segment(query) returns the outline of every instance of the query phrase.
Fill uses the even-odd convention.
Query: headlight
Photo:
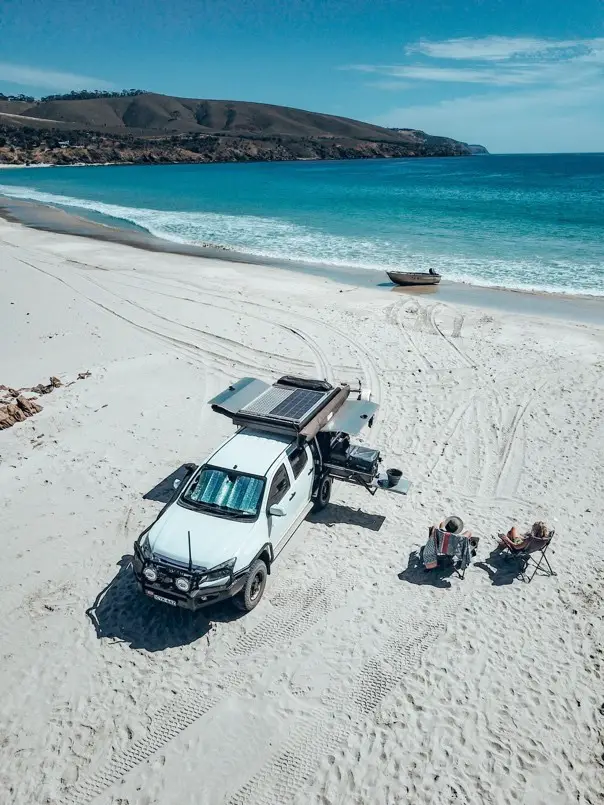
[[[198,587],[205,587],[209,583],[222,582],[227,583],[231,576],[237,558],[233,558],[211,569],[206,573],[201,576],[198,582]]]
[[[225,586],[230,583],[231,578],[230,574],[219,578],[213,578],[209,580],[200,581],[198,585],[198,589],[203,589],[213,587]]]
[[[143,574],[148,581],[152,583],[156,581],[158,577],[157,571],[151,566],[147,566],[143,571]]]
[[[182,592],[187,592],[190,590],[191,584],[190,580],[186,578],[182,577],[178,577],[175,581],[176,588]]]

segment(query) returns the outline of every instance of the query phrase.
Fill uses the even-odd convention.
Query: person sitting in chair
[[[521,535],[518,530],[516,526],[512,526],[505,536],[505,541],[511,543],[513,546],[518,547],[522,546],[527,540],[526,536]]]
[[[423,550],[423,562],[427,571],[436,567],[439,555],[448,555],[459,560],[462,571],[470,562],[470,557],[476,553],[478,539],[472,537],[471,531],[463,529],[463,522],[460,517],[450,516],[441,521],[439,526],[430,526],[428,542]]]
[[[550,539],[547,527],[543,522],[540,521],[533,524],[531,531],[523,535],[519,531],[516,526],[512,526],[506,534],[499,534],[499,547],[502,548],[508,547],[513,550],[522,550],[530,545],[532,540],[538,542],[546,542]]]

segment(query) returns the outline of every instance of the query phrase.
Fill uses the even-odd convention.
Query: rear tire
[[[240,593],[233,599],[236,606],[244,612],[251,612],[259,603],[263,595],[266,584],[268,572],[265,562],[261,560],[257,560],[253,564],[247,577],[244,587]]]
[[[332,479],[328,476],[324,476],[320,481],[316,499],[315,500],[312,509],[313,513],[319,512],[325,508],[329,504],[332,486]]]

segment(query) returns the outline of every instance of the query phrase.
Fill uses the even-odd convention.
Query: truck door
[[[311,498],[314,476],[314,464],[310,450],[308,446],[295,444],[288,449],[287,454],[291,476],[291,488],[287,496],[289,500],[293,517],[297,517],[305,506],[310,502]]]
[[[290,473],[285,464],[281,464],[276,470],[270,485],[266,506],[269,534],[274,551],[290,527],[293,521],[292,513],[293,511],[290,498],[291,492],[291,482]],[[269,513],[269,509],[274,504],[284,511],[284,516],[274,516]]]

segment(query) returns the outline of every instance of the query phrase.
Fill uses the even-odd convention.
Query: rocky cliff
[[[470,151],[472,155],[484,155],[489,154],[488,150],[484,146],[477,144],[467,144],[467,146]]]

